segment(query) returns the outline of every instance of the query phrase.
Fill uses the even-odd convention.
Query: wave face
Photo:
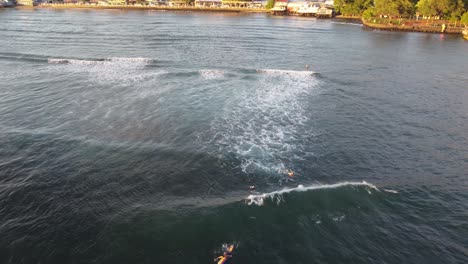
[[[226,152],[235,154],[241,161],[241,168],[246,173],[252,173],[259,170],[270,173],[283,173],[294,160],[300,160],[311,154],[304,143],[308,138],[313,136],[311,130],[305,127],[309,119],[306,109],[307,103],[305,99],[313,93],[319,82],[311,71],[294,71],[265,69],[257,72],[254,86],[234,91],[234,98],[225,107],[222,114],[212,122],[211,129],[213,135],[213,143],[218,146],[221,153]]]

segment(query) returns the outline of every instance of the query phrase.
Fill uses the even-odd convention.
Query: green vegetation
[[[409,0],[375,0],[375,3],[374,3],[377,15],[396,17],[401,16],[410,16],[413,12],[414,8],[414,4]]]
[[[468,11],[466,12],[465,12],[461,18],[461,23],[465,25],[466,26],[468,26]]]
[[[373,2],[373,0],[335,0],[334,3],[335,9],[343,15],[350,16],[361,16],[365,10],[371,7]]]
[[[419,0],[416,6],[418,11],[420,15],[427,17],[432,17],[437,16],[442,18],[453,19],[460,19],[465,10],[465,3],[461,0]]]
[[[335,9],[344,16],[361,16],[366,19],[373,17],[380,17],[409,18],[415,15],[431,18],[435,18],[448,19],[452,21],[459,21],[462,17],[466,17],[466,13],[468,6],[468,0],[335,0]]]
[[[264,6],[268,9],[270,9],[274,7],[275,1],[276,0],[268,0],[266,6]]]

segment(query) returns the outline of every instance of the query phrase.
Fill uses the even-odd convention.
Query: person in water
[[[227,263],[228,258],[230,258],[232,257],[232,253],[234,249],[234,245],[230,245],[224,252],[222,256],[219,256],[213,260],[218,264],[223,264]]]

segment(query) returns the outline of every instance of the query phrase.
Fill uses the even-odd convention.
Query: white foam
[[[102,83],[117,82],[124,84],[139,82],[143,80],[152,78],[161,75],[161,71],[154,72],[154,71],[145,70],[145,66],[153,60],[146,58],[134,58],[116,57],[114,58],[109,58],[102,60],[91,60],[69,59],[48,58],[48,64],[58,64],[50,68],[56,71],[60,73],[66,72],[79,73],[86,73],[92,81]]]
[[[345,219],[345,215],[340,215],[342,216],[333,217],[333,219],[332,217],[333,221],[338,222],[340,222]]]
[[[381,189],[384,190],[386,192],[391,193],[398,194],[399,192],[395,190],[387,189]]]
[[[248,205],[254,205],[260,206],[264,204],[265,199],[270,199],[277,202],[277,204],[283,201],[283,194],[287,193],[296,192],[302,192],[314,190],[333,189],[340,188],[346,186],[364,186],[369,188],[367,189],[380,190],[374,185],[366,182],[365,180],[361,182],[344,182],[332,184],[318,185],[314,185],[306,187],[302,185],[298,185],[298,187],[294,188],[288,188],[281,190],[268,193],[265,193],[257,195],[249,195],[246,199]]]
[[[224,71],[220,70],[215,70],[205,69],[201,69],[203,70],[199,70],[200,75],[205,79],[208,80],[219,79],[224,77]]]
[[[212,122],[210,134],[213,140],[211,145],[218,146],[218,152],[234,153],[241,161],[241,167],[244,172],[251,173],[259,170],[274,173],[283,174],[289,163],[298,162],[311,154],[304,142],[314,135],[309,126],[305,125],[309,118],[309,114],[306,110],[308,102],[304,99],[314,91],[318,81],[311,71],[295,71],[267,69],[258,71],[257,80],[250,82],[254,85],[247,87],[242,87],[236,90],[226,103],[222,113]]]
[[[123,64],[130,63],[147,64],[153,61],[152,59],[144,58],[132,58],[116,57],[112,57],[114,58],[109,58],[102,60],[92,60],[70,59],[66,59],[50,58],[48,59],[48,63],[53,64],[78,64],[83,65],[106,64],[119,63]]]
[[[310,71],[301,71],[287,70],[269,69],[260,69],[256,71],[259,73],[274,75],[286,75],[299,77],[302,76],[302,77],[307,76],[311,76],[316,72]]]
[[[147,64],[153,62],[153,60],[148,58],[134,57],[134,58],[116,57],[112,57],[112,58],[105,59],[112,62],[125,62],[138,63],[142,63]]]

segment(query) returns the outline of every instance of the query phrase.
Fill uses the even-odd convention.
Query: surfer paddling
[[[219,256],[213,260],[218,264],[223,264],[227,263],[228,258],[231,258],[234,249],[234,245],[229,245],[225,250],[222,256]]]

